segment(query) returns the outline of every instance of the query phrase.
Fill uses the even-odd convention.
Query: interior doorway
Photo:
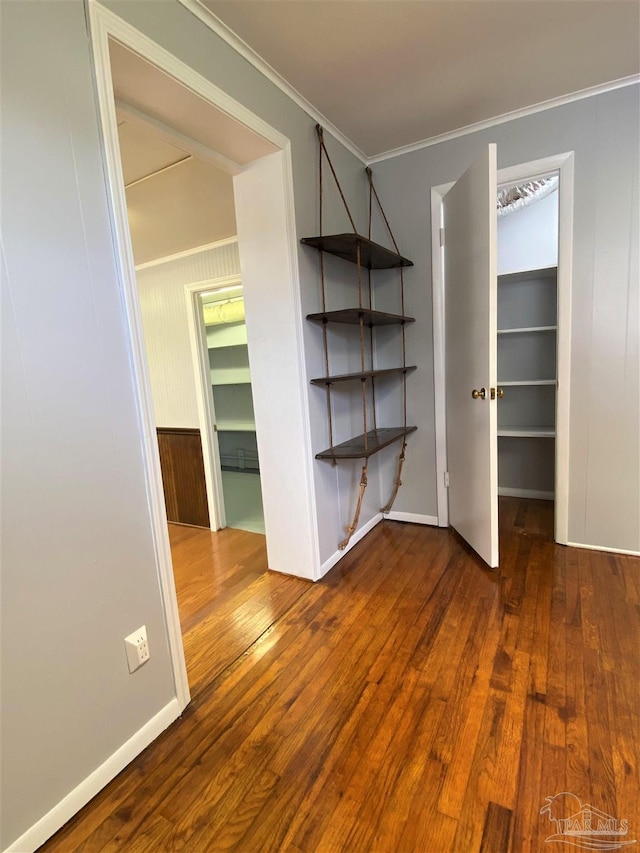
[[[210,465],[207,482],[213,505],[211,515],[215,520],[214,530],[226,527],[264,534],[265,530],[258,446],[243,289],[239,275],[190,285],[185,288],[194,369],[199,404],[203,411],[207,450],[206,455]]]
[[[511,331],[516,327],[503,326],[508,335],[497,336],[497,229],[486,222],[496,218],[497,185],[510,186],[558,174],[558,244],[556,304],[556,323],[551,319],[539,325],[558,327],[544,330],[544,334],[552,332],[556,335],[555,355],[556,379],[531,379],[530,382],[547,382],[559,389],[555,402],[555,464],[554,481],[555,519],[555,541],[565,545],[568,540],[570,372],[572,247],[573,239],[573,153],[569,152],[501,170],[488,177],[479,193],[474,189],[475,199],[485,199],[478,209],[485,212],[477,218],[479,228],[473,237],[474,253],[463,250],[467,257],[475,257],[479,246],[487,247],[486,281],[489,323],[479,333],[483,340],[488,337],[488,365],[486,374],[469,398],[485,400],[493,405],[484,411],[489,415],[486,456],[497,452],[497,397],[499,387],[497,364],[498,338],[522,333]],[[438,520],[440,526],[449,526],[449,481],[447,441],[445,318],[445,245],[447,238],[444,227],[444,198],[455,185],[451,183],[432,188],[432,251],[436,425],[436,445]],[[498,477],[496,464],[482,509],[476,508],[469,517],[481,512],[486,514],[488,524],[490,505],[492,564],[497,565],[497,524]],[[553,346],[537,354],[550,367],[549,352],[553,353]],[[551,436],[538,434],[526,437],[549,440]],[[528,422],[527,427],[540,426],[548,428],[552,425]],[[508,370],[515,368],[516,362],[507,357]],[[532,327],[523,327],[525,336],[532,334]],[[478,158],[465,176],[483,159]],[[511,381],[521,384],[515,376]]]
[[[136,269],[136,280],[159,450],[167,518],[169,522],[216,529],[215,514],[210,509],[200,418],[196,396],[196,380],[191,359],[187,309],[184,302],[184,284],[206,271],[213,275],[230,264],[239,269],[236,224],[232,176],[217,166],[187,152],[179,139],[169,141],[167,133],[159,137],[153,122],[138,109],[133,114],[127,105],[121,103],[117,110],[119,147],[125,190],[130,236]]]
[[[498,464],[498,497],[519,500],[538,500],[550,502],[547,514],[553,516],[553,504],[555,496],[557,368],[558,309],[558,173],[552,174],[498,187],[497,331],[498,400],[497,410]],[[526,525],[527,513],[522,514],[522,525]]]

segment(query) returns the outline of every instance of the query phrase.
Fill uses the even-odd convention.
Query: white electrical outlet
[[[149,660],[150,656],[150,650],[146,630],[146,626],[142,625],[138,630],[126,637],[124,641],[128,664],[129,671],[131,674]]]

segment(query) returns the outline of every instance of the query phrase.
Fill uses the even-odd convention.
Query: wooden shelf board
[[[361,316],[365,326],[391,325],[415,322],[415,318],[411,317],[384,312],[363,308],[349,308],[334,311],[322,312],[307,315],[307,320],[314,322],[321,323],[327,322],[354,325],[359,325]]]
[[[364,433],[333,447],[316,454],[316,459],[333,459],[337,460],[367,458],[418,429],[415,425],[406,427],[380,428],[376,430],[372,430],[367,433],[367,450],[364,446]]]
[[[324,385],[330,385],[337,382],[341,382],[353,380],[367,380],[373,378],[397,375],[401,375],[416,370],[416,366],[407,366],[405,367],[398,367],[387,369],[375,370],[317,378],[310,380],[312,384],[321,386]]]
[[[552,325],[550,326],[527,327],[503,329],[498,330],[498,335],[511,334],[521,334],[543,332],[557,331],[557,325]]]
[[[498,427],[498,437],[508,437],[523,438],[530,437],[555,438],[555,428],[551,426],[531,426],[529,427]]]
[[[368,269],[386,269],[413,266],[413,262],[390,250],[360,235],[352,233],[331,235],[302,238],[301,243],[336,256],[353,263],[357,263],[357,248],[360,247],[360,261],[362,266]]]
[[[525,386],[529,386],[556,385],[558,380],[552,379],[548,380],[529,380],[507,381],[498,381],[497,385],[504,387]]]

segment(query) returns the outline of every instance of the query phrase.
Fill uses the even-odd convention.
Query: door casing
[[[555,173],[559,175],[558,297],[557,368],[555,498],[555,542],[566,545],[568,540],[571,353],[571,309],[574,187],[574,152],[567,152],[541,159],[498,170],[498,186],[523,182]],[[435,416],[436,470],[436,485],[438,526],[445,527],[449,526],[448,495],[446,482],[447,460],[445,387],[445,341],[444,308],[445,280],[441,231],[443,219],[443,198],[455,182],[431,187],[432,273]]]

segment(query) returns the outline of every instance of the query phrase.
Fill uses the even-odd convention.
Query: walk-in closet
[[[553,500],[555,477],[555,438],[557,383],[557,316],[558,203],[557,178],[536,186],[527,185],[511,201],[499,208],[498,237],[499,267],[497,303],[498,413],[498,491],[500,495]],[[502,190],[503,200],[508,192],[519,189]]]

